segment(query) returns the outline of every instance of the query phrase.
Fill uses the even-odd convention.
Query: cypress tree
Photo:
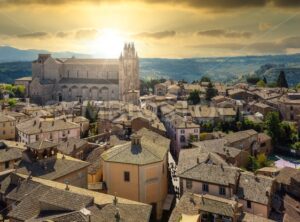
[[[286,79],[284,71],[280,71],[280,73],[277,80],[277,86],[279,87],[288,88],[288,84]]]

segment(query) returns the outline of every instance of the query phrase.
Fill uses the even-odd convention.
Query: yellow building
[[[0,139],[14,140],[16,135],[16,131],[15,129],[16,125],[16,121],[14,117],[7,115],[5,115],[1,113],[0,116]]]
[[[143,128],[131,136],[131,141],[114,147],[106,151],[101,155],[103,162],[103,178],[106,185],[108,194],[115,194],[121,197],[145,203],[152,205],[152,217],[159,219],[162,215],[162,207],[168,191],[167,166],[167,160],[170,140],[158,134],[147,129]]]

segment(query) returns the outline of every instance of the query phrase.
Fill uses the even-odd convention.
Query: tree
[[[255,85],[255,83],[256,85],[259,80],[260,82],[260,78],[256,76],[250,76],[246,79],[247,83]]]
[[[264,83],[267,84],[267,80],[265,76],[263,78]]]
[[[199,93],[201,93],[197,90],[194,90],[189,94],[188,101],[191,101],[193,105],[200,103],[200,98]]]
[[[259,80],[256,84],[256,86],[261,87],[265,87],[266,86],[266,82],[265,84],[264,80]]]
[[[203,76],[200,81],[201,82],[211,82],[211,79],[209,77],[205,76]]]
[[[235,118],[235,121],[238,122],[241,120],[241,115],[239,107],[238,106]]]
[[[8,99],[8,104],[10,107],[14,107],[16,105],[17,101],[15,98],[10,98],[12,99]]]
[[[280,122],[279,113],[277,112],[269,112],[266,117],[265,124],[267,132],[267,133],[272,139],[273,143],[277,144],[280,137],[281,130],[280,129]]]
[[[97,118],[97,113],[98,113],[90,103],[89,100],[88,102],[85,113],[85,116],[88,120],[89,118],[90,123],[92,123],[96,122]]]
[[[211,82],[210,81],[206,90],[206,100],[208,101],[212,101],[210,100],[218,94],[218,91],[216,90]]]
[[[288,84],[286,78],[285,73],[284,71],[280,71],[280,73],[277,80],[277,86],[280,87],[284,88],[288,88]]]

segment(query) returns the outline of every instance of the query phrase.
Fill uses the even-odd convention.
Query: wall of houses
[[[129,164],[107,162],[103,162],[103,181],[105,181],[107,186],[107,193],[114,195],[115,193],[119,196],[125,198],[150,204],[156,207],[157,218],[161,218],[162,214],[162,209],[163,203],[167,195],[168,190],[167,171],[167,155],[164,160],[160,162],[141,166]],[[124,172],[129,172],[130,181],[124,181]]]
[[[88,168],[86,167],[76,171],[75,171],[69,174],[59,178],[55,180],[55,181],[59,182],[64,183],[68,182],[69,184],[70,185],[71,185],[83,188],[88,188]]]
[[[212,195],[219,196],[223,197],[228,198],[232,197],[233,193],[233,189],[230,187],[222,186],[224,187],[226,191],[224,192],[227,194],[223,195],[220,195],[219,192],[220,185],[206,183],[204,184],[208,184],[209,190],[208,192],[204,192],[202,189],[203,185],[203,183],[199,181],[192,181],[192,187],[190,188],[187,187],[187,179],[183,178],[180,178],[181,185],[180,192],[182,194],[185,192],[192,192],[198,194],[207,193]]]
[[[14,121],[9,121],[7,122],[1,122],[0,125],[0,139],[10,140],[14,140],[16,136],[16,122]]]
[[[269,215],[270,208],[266,205],[261,204],[253,202],[251,202],[251,208],[248,208],[247,205],[247,201],[245,200],[239,199],[238,202],[242,204],[243,204],[243,210],[246,212],[251,213],[255,215],[261,216],[267,218]]]
[[[31,135],[18,131],[18,141],[21,142],[28,144],[31,143],[35,142],[39,140],[44,139],[50,140],[56,142],[62,141],[63,140],[67,140],[67,138],[76,138],[80,139],[80,127],[78,126],[79,127],[67,130],[63,130],[48,132],[44,132],[37,134],[33,134]]]

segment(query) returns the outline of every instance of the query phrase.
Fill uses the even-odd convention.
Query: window
[[[185,132],[185,130],[180,130],[181,134],[184,134]]]
[[[194,129],[194,133],[198,133],[198,129]]]
[[[202,191],[205,192],[209,192],[209,185],[204,183],[202,186]]]
[[[222,195],[226,195],[226,191],[225,187],[219,187],[219,194]]]
[[[247,200],[247,208],[251,209],[251,201]]]
[[[192,187],[192,181],[190,180],[186,180],[186,187],[187,189],[191,189]]]
[[[292,113],[290,116],[291,121],[292,120],[294,120],[294,115]]]
[[[266,145],[266,143],[264,142],[260,144],[260,147],[265,147]]]
[[[5,135],[5,129],[3,132],[3,135]]]
[[[9,167],[9,161],[6,161],[5,164],[5,169],[8,169]]]
[[[181,135],[180,138],[180,142],[183,143],[185,142],[185,136]]]
[[[124,174],[124,181],[129,182],[130,180],[130,173],[127,171],[125,171]]]
[[[293,110],[293,106],[291,106],[290,108],[291,112]]]

